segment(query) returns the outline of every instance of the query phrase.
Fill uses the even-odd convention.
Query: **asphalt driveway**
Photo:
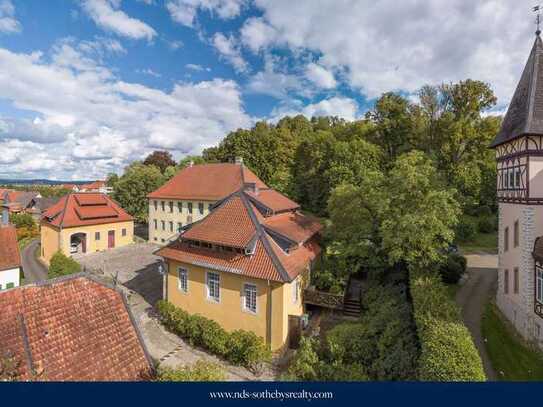
[[[47,279],[48,271],[44,264],[41,263],[35,256],[36,252],[39,248],[40,243],[39,239],[32,240],[22,251],[21,256],[22,263],[24,278],[25,276],[25,283],[33,283]]]
[[[461,308],[464,322],[471,334],[482,360],[485,372],[489,381],[496,381],[497,377],[487,353],[484,339],[481,330],[481,322],[485,307],[490,298],[495,294],[497,282],[497,255],[487,254],[481,254],[467,255],[468,267],[468,278],[464,285],[458,291],[456,297],[456,301]]]

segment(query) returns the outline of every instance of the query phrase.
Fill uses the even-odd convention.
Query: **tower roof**
[[[491,148],[525,135],[543,135],[543,42],[538,34],[536,38],[529,57],[506,114],[500,130],[491,145]]]

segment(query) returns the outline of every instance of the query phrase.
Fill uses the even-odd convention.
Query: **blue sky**
[[[471,78],[489,82],[500,100],[496,112],[505,110],[534,38],[530,2],[450,0],[445,4],[429,0],[383,1],[349,0],[109,0],[0,0],[0,177],[75,179],[101,178],[110,172],[120,172],[131,160],[140,159],[154,149],[169,149],[177,159],[217,143],[232,129],[251,126],[258,120],[274,121],[286,114],[337,115],[352,120],[362,117],[381,93],[395,90],[414,100],[420,86]]]

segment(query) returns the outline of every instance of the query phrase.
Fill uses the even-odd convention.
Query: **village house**
[[[238,159],[235,163],[219,163],[215,164],[191,165],[183,169],[164,185],[149,194],[149,241],[159,244],[164,244],[175,239],[178,235],[181,228],[206,216],[210,211],[213,204],[239,189],[246,183],[250,182],[254,183],[260,188],[268,188],[263,182]]]
[[[77,188],[76,192],[96,192],[100,193],[109,194],[112,192],[112,188],[108,186],[107,187],[106,181],[100,180],[98,180],[87,184],[83,184],[75,187]]]
[[[499,252],[497,305],[509,320],[525,338],[536,342],[543,348],[543,98],[543,43],[538,32],[531,52],[505,117],[500,131],[491,145],[496,153],[498,177],[497,182],[497,194],[499,206]]]
[[[0,291],[20,286],[21,265],[22,265],[20,253],[17,240],[17,235],[15,227],[9,224],[9,214],[8,209],[5,205],[2,209],[3,214],[0,226]]]
[[[35,221],[39,222],[43,213],[51,206],[57,202],[59,198],[51,197],[43,198],[39,192],[27,191],[19,191],[7,189],[0,189],[0,204],[8,206],[9,213],[14,214],[29,214],[33,217]]]
[[[134,318],[121,291],[83,274],[77,274],[0,292],[0,357],[9,358],[18,365],[16,380],[25,381],[138,381],[151,379],[153,372],[153,363],[148,353]]]
[[[273,189],[258,187],[263,184],[254,179],[216,204],[209,215],[201,220],[183,227],[178,239],[157,251],[157,255],[162,256],[167,264],[164,296],[166,300],[192,314],[198,314],[216,321],[225,329],[229,331],[240,329],[251,331],[263,338],[273,351],[281,351],[288,343],[290,333],[298,333],[304,313],[303,292],[309,283],[311,270],[320,253],[318,238],[321,226],[318,221],[301,213],[299,205]]]
[[[59,250],[66,255],[99,251],[127,245],[133,243],[134,222],[132,217],[123,210],[119,205],[106,195],[101,193],[72,193],[62,198],[45,212],[41,221],[41,257],[48,264],[53,255]]]

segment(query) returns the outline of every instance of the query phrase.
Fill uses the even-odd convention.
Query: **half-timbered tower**
[[[536,246],[537,236],[543,236],[543,44],[538,31],[536,39],[504,120],[500,131],[491,145],[496,151],[497,167],[497,196],[499,207],[499,258],[497,303],[501,310],[525,338],[543,344],[543,268],[539,268],[543,263],[543,237]]]

